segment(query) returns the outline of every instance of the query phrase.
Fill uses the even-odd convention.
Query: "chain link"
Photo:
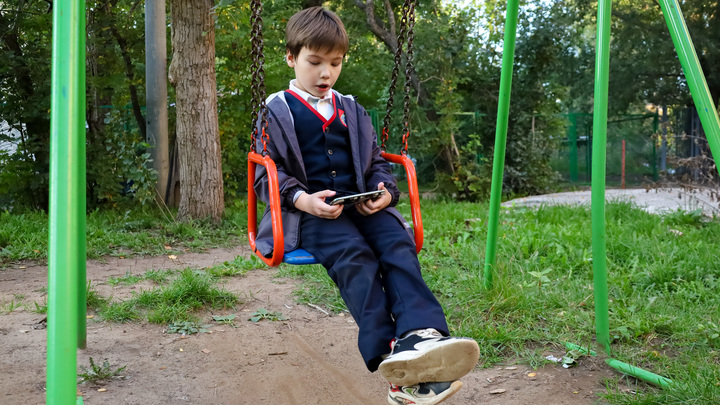
[[[267,144],[269,137],[266,132],[267,126],[267,109],[265,103],[266,96],[264,63],[265,65],[264,46],[262,27],[263,23],[262,18],[262,0],[251,0],[251,53],[252,57],[251,70],[251,123],[252,127],[251,132],[251,151],[256,152],[256,140],[258,133],[258,119],[260,120],[261,138],[263,145],[262,156],[267,155]]]
[[[397,40],[397,47],[394,58],[394,64],[391,75],[391,80],[389,90],[389,96],[387,101],[386,114],[384,118],[381,141],[381,149],[385,150],[389,132],[389,128],[391,120],[391,115],[393,108],[394,98],[401,61],[407,26],[407,15],[405,12],[405,6],[403,6],[403,13],[401,17],[400,30]],[[410,0],[406,0],[407,3]]]
[[[412,75],[414,72],[413,61],[414,51],[413,47],[415,16],[415,6],[414,2],[409,2],[408,8],[407,12],[408,18],[407,49],[407,54],[405,74],[405,85],[404,89],[405,93],[404,98],[404,109],[403,122],[404,134],[402,138],[403,147],[402,148],[402,154],[407,156],[408,144],[408,139],[410,135],[410,118],[409,114],[410,96],[412,81]]]
[[[409,136],[409,112],[411,81],[411,76],[414,71],[412,64],[415,15],[415,0],[405,0],[402,9],[402,13],[397,48],[395,55],[394,66],[392,71],[385,117],[383,122],[383,126],[381,140],[381,149],[385,150],[388,137],[395,92],[403,51],[403,47],[407,37],[406,66],[405,70],[404,101],[404,108],[403,125],[405,133],[402,140],[403,144],[402,153],[407,155],[407,139]]]

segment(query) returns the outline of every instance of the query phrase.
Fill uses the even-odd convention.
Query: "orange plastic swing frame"
[[[279,185],[276,166],[273,160],[268,156],[264,156],[255,152],[248,152],[248,236],[250,245],[254,253],[269,266],[274,267],[282,263],[284,254],[284,240],[280,202]],[[274,248],[272,256],[268,258],[262,255],[256,248],[257,226],[257,196],[253,187],[257,165],[263,165],[267,171],[269,190],[269,202],[272,224],[273,244]],[[382,157],[392,163],[401,164],[406,172],[416,248],[417,254],[422,250],[424,236],[419,199],[419,193],[415,168],[410,158],[405,155],[399,155],[382,152]]]

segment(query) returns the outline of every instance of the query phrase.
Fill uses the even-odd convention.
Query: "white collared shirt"
[[[333,99],[333,93],[331,89],[326,96],[322,98],[319,98],[307,92],[300,89],[296,86],[296,79],[292,79],[289,84],[289,89],[298,94],[313,107],[328,121],[334,114]]]

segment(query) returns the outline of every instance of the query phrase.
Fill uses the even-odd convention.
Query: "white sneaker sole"
[[[463,385],[461,381],[454,381],[450,387],[439,395],[435,397],[429,398],[414,398],[408,402],[401,402],[404,400],[400,397],[400,401],[395,400],[388,394],[388,404],[395,405],[409,403],[420,405],[434,405],[440,403],[444,401],[457,392],[461,389]]]
[[[414,385],[423,382],[452,381],[457,380],[469,373],[477,364],[479,357],[479,347],[476,341],[472,339],[455,339],[423,352],[411,351],[402,352],[389,357],[379,365],[379,371],[390,383],[401,386]]]

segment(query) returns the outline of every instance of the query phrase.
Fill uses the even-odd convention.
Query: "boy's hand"
[[[365,216],[373,214],[383,209],[389,205],[392,201],[392,197],[389,191],[385,187],[383,182],[379,182],[377,188],[379,190],[385,190],[384,194],[375,200],[367,200],[360,203],[356,204],[356,208],[359,213]]]
[[[342,213],[343,207],[342,205],[331,206],[325,202],[325,198],[334,196],[337,192],[329,190],[324,190],[312,194],[302,193],[295,202],[295,207],[300,210],[318,217],[328,219],[335,219]]]

